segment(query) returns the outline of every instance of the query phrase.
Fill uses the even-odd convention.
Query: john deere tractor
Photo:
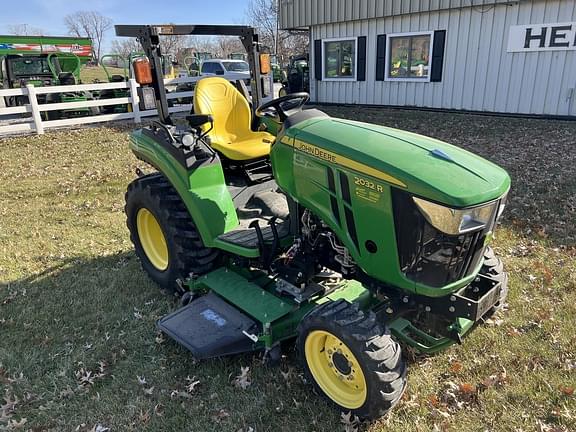
[[[125,207],[130,235],[144,271],[162,288],[182,295],[180,308],[157,321],[158,328],[201,359],[258,351],[271,361],[278,360],[282,347],[295,340],[305,374],[314,387],[339,409],[368,419],[383,415],[399,401],[406,386],[406,364],[401,352],[401,344],[425,353],[436,352],[462,340],[482,319],[500,309],[507,295],[507,276],[489,244],[511,184],[508,174],[498,166],[450,144],[405,131],[330,117],[317,109],[302,109],[309,96],[305,93],[289,94],[260,106],[258,39],[252,28],[241,26],[175,26],[116,26],[118,36],[138,37],[150,61],[150,71],[136,71],[136,78],[153,75],[152,83],[141,88],[141,100],[158,106],[159,120],[132,133],[130,146],[135,155],[157,171],[137,178],[128,187]],[[169,114],[163,87],[159,36],[163,34],[236,35],[243,41],[254,76],[250,99],[220,76],[201,79],[194,90],[194,112],[180,123]],[[237,168],[263,161],[271,166],[271,176],[254,180]],[[255,108],[256,118],[277,123],[276,136],[267,132],[253,119],[250,104]]]

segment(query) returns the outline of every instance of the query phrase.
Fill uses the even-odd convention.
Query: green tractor
[[[131,239],[144,270],[160,287],[181,295],[181,307],[158,321],[158,328],[201,359],[258,351],[271,361],[278,360],[284,343],[295,341],[308,381],[339,409],[368,419],[383,415],[399,401],[405,389],[407,368],[400,344],[431,354],[461,341],[479,322],[503,306],[507,293],[507,277],[502,264],[488,244],[501,215],[511,181],[503,169],[458,147],[416,134],[377,125],[334,118],[316,109],[302,109],[309,96],[305,93],[290,94],[260,105],[258,41],[252,28],[241,26],[116,26],[118,36],[138,37],[151,61],[153,85],[142,88],[142,95],[158,107],[159,120],[132,133],[130,146],[135,155],[158,172],[141,176],[128,185],[125,208]],[[162,83],[159,38],[159,34],[219,34],[240,36],[256,79],[252,80],[252,104],[257,118],[277,122],[277,136],[261,131],[245,96],[220,76],[201,79],[195,89],[194,114],[186,117],[185,126],[170,116]],[[225,168],[267,160],[274,176],[254,181],[240,171]]]
[[[128,69],[129,60],[118,54],[107,54],[102,56],[99,63],[102,67],[106,75],[108,82],[112,83],[123,82],[127,82],[130,77],[130,73]],[[126,88],[121,88],[119,89],[105,89],[100,91],[98,95],[98,99],[111,99],[129,97],[129,90]],[[100,108],[102,114],[126,113],[131,111],[131,107],[130,104],[119,104],[115,105],[105,105]],[[122,74],[117,70],[113,72],[112,67],[122,70]]]
[[[81,83],[80,77],[81,61],[79,57],[72,53],[54,52],[47,55],[47,63],[52,75],[54,82],[61,86],[73,86]],[[79,107],[74,108],[55,110],[50,110],[45,112],[46,120],[54,120],[62,118],[78,117],[83,116],[98,115],[100,111],[98,107]],[[59,93],[50,93],[46,95],[46,103],[84,102],[94,99],[93,94],[87,91],[68,91]]]
[[[309,92],[309,73],[308,54],[291,57],[290,62],[285,75],[282,79],[282,86],[278,93],[280,97],[291,93],[300,92]]]

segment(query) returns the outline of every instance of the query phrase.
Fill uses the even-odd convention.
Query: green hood
[[[389,175],[405,185],[405,189],[416,195],[454,207],[463,207],[475,205],[498,198],[509,189],[510,179],[506,171],[494,164],[472,153],[450,144],[428,137],[396,129],[365,123],[334,118],[311,119],[295,125],[294,137],[298,140],[324,149]],[[287,135],[294,135],[290,129]]]

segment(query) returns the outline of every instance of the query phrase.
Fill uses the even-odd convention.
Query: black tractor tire
[[[340,300],[322,304],[311,311],[301,322],[298,327],[297,346],[307,380],[313,383],[316,390],[343,412],[350,412],[362,419],[372,419],[382,416],[398,403],[406,387],[406,378],[407,368],[401,353],[400,345],[392,338],[388,330],[383,331],[373,311],[361,311],[358,305],[344,300]],[[327,392],[323,389],[334,384],[339,378],[345,388],[343,393],[336,389]],[[347,392],[358,400],[348,404],[336,400]],[[325,345],[314,344],[314,339],[318,337],[322,338],[324,334],[328,334],[324,340]],[[311,368],[311,364],[320,380],[324,380],[323,384],[318,382]],[[341,346],[342,350],[331,350],[329,346]],[[353,394],[364,388],[365,392],[359,396]],[[318,372],[321,363],[328,365],[321,368],[324,372]],[[307,352],[308,338],[312,338],[309,343]],[[360,381],[363,376],[365,385]],[[358,382],[358,373],[362,374]],[[331,343],[336,339],[336,345]],[[347,359],[342,364],[342,358]],[[359,386],[352,387],[359,382]],[[335,378],[329,374],[334,373]],[[312,358],[317,354],[317,359]],[[353,369],[359,366],[359,370]]]
[[[496,304],[490,311],[489,316],[500,310],[504,307],[509,292],[508,285],[508,275],[500,258],[496,256],[494,250],[489,246],[487,246],[484,253],[484,262],[480,270],[480,274],[502,283],[502,287],[499,300]]]
[[[138,178],[129,184],[125,197],[125,210],[130,237],[143,268],[150,278],[162,288],[179,295],[184,292],[177,280],[183,281],[191,275],[202,275],[213,269],[219,257],[218,251],[204,245],[189,213],[177,192],[165,177],[159,173],[154,173]],[[167,251],[167,263],[161,268],[154,265],[143,247],[139,231],[137,219],[139,212],[143,209],[152,214],[161,229]]]

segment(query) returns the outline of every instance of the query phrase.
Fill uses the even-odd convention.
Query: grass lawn
[[[105,70],[102,66],[84,66],[80,72],[80,76],[82,83],[87,84],[91,83],[97,80],[101,82],[108,82],[108,77]],[[107,67],[108,73],[111,75],[117,74],[123,76],[125,75],[125,71],[121,68],[111,67]]]
[[[295,354],[289,351],[278,368],[263,367],[258,356],[248,355],[196,363],[189,352],[155,333],[155,320],[177,307],[176,300],[160,290],[145,276],[134,254],[123,219],[124,192],[137,166],[148,169],[128,152],[128,128],[99,127],[0,140],[0,388],[0,430],[65,431],[96,431],[106,427],[113,431],[329,431],[346,430],[339,414],[303,382]],[[509,309],[475,330],[462,344],[432,357],[415,356],[407,351],[410,366],[407,392],[401,403],[388,416],[359,427],[368,431],[576,431],[576,201],[576,122],[511,119],[454,114],[351,108],[325,108],[331,113],[420,132],[466,147],[507,168],[514,182],[505,216],[494,243],[510,274]],[[243,367],[249,367],[249,385],[244,389],[233,384]]]

